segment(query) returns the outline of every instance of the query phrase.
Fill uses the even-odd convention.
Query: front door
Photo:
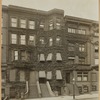
[[[66,83],[70,83],[70,73],[66,73]]]
[[[46,83],[46,78],[39,78],[39,83]]]

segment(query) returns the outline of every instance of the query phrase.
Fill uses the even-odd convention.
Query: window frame
[[[77,73],[77,81],[80,82],[87,82],[88,80],[88,76],[88,72],[84,72],[80,71],[78,72]],[[78,80],[78,76],[82,77],[81,78],[81,80]],[[85,76],[87,79],[85,80],[84,81]],[[86,77],[86,76],[87,76],[87,77]]]
[[[28,45],[35,46],[35,35],[29,35]],[[34,40],[31,40],[31,36],[33,39]]]
[[[35,27],[35,23],[36,25],[35,21],[33,20],[29,20],[28,23],[28,27],[29,29],[33,29],[34,31]],[[29,23],[31,22],[34,22],[33,24]],[[33,26],[33,28],[30,27]]]
[[[11,35],[11,44],[18,44],[17,43],[17,38],[18,38],[17,34],[13,33]],[[14,39],[12,35],[15,35],[15,37]],[[13,42],[14,40],[14,43]]]
[[[49,46],[53,46],[53,38],[51,37],[49,37]]]
[[[61,38],[61,36],[57,36],[56,39],[56,44],[57,46],[61,46],[61,41],[62,43]],[[58,39],[58,40],[57,41],[57,39]]]
[[[40,44],[40,45],[44,45],[45,43],[45,38],[43,36],[39,38]]]
[[[20,19],[19,23],[20,21],[20,28],[21,28],[25,29],[27,25],[27,20],[23,18],[20,18]],[[25,23],[22,23],[21,21],[25,21]],[[23,26],[24,24],[24,28]]]
[[[26,35],[25,34],[21,34],[20,36],[20,45],[26,45]],[[24,40],[21,36],[25,36],[24,38]],[[24,42],[23,43],[23,41],[24,41]]]
[[[16,17],[10,17],[10,26],[12,27],[16,27],[14,28],[18,27],[18,18]],[[12,22],[12,19],[16,19],[16,21],[14,22]],[[14,24],[15,24],[15,26],[11,25]]]
[[[68,33],[72,33],[75,34],[76,32],[76,28],[72,27],[68,27]]]

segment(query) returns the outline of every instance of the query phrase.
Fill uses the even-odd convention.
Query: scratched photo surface
[[[2,23],[1,44],[2,56],[1,60],[2,82],[2,88],[1,86],[2,92],[1,99],[4,100],[42,100],[40,99],[47,100],[76,100],[74,99],[83,100],[98,100],[99,80],[99,0],[41,0],[2,0],[2,17],[1,15]]]

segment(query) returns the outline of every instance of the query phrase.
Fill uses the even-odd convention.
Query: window
[[[68,63],[70,64],[74,64],[75,58],[76,57],[68,57]]]
[[[88,81],[88,72],[77,72],[77,81]]]
[[[38,55],[39,59],[40,62],[44,62],[45,61],[45,57],[44,54],[40,54]]]
[[[84,30],[82,30],[82,34],[85,35],[86,33],[86,31]]]
[[[95,53],[98,53],[99,49],[99,47],[97,46],[95,46]]]
[[[76,33],[76,29],[72,28],[68,28],[68,32],[71,33]]]
[[[9,78],[10,82],[15,82],[16,80],[16,71],[18,70],[14,69],[10,69],[9,74]]]
[[[25,51],[26,50],[21,50],[21,60],[24,61],[30,61],[31,59],[31,52]]]
[[[77,81],[82,81],[82,72],[78,72],[77,75]]]
[[[85,45],[79,45],[79,50],[80,52],[84,52],[85,50]]]
[[[25,45],[26,43],[25,35],[20,35],[20,43],[21,45]]]
[[[85,64],[85,58],[81,57],[79,59],[79,64]]]
[[[62,58],[61,53],[56,53],[56,61],[62,61]]]
[[[96,73],[92,73],[91,76],[93,82],[97,81],[97,74]]]
[[[47,74],[47,80],[51,80],[52,78],[52,71],[48,71]]]
[[[30,35],[29,38],[29,45],[34,45],[35,47],[35,36]]]
[[[88,81],[88,73],[87,72],[83,72],[83,81]]]
[[[20,28],[26,28],[26,20],[24,19],[20,19]]]
[[[21,51],[21,60],[24,61],[26,60],[26,51],[22,50],[24,51]]]
[[[47,57],[47,61],[52,61],[52,58],[53,54],[51,53],[49,53]]]
[[[29,29],[35,29],[35,21],[29,21]]]
[[[74,51],[75,49],[75,45],[72,43],[68,43],[68,51]]]
[[[17,18],[11,18],[11,27],[17,27]]]
[[[4,100],[5,94],[5,89],[2,88],[2,98],[4,98],[0,100]]]
[[[97,91],[97,86],[96,85],[92,85],[92,91]]]
[[[15,98],[16,94],[15,89],[15,87],[11,87],[10,90],[10,98]]]
[[[14,60],[18,60],[18,51],[14,51]]]
[[[20,71],[20,79],[21,83],[23,81],[25,81],[25,72],[24,71]]]
[[[62,75],[61,70],[56,70],[56,79],[58,80],[62,80]]]
[[[17,60],[18,60],[18,52],[19,51],[15,50],[11,52],[11,59],[12,61]]]
[[[41,45],[45,44],[44,41],[44,37],[40,37],[40,44],[43,44]]]
[[[95,60],[95,65],[98,65],[99,63],[99,59],[97,57]]]
[[[79,93],[82,94],[82,86],[78,86]]]
[[[53,22],[51,19],[49,22],[49,30],[53,30],[54,27]]]
[[[13,44],[17,44],[17,34],[11,34],[11,43]]]
[[[31,52],[27,52],[27,61],[31,61],[32,55],[32,53]]]
[[[60,25],[61,21],[60,19],[56,19],[56,29],[59,29],[57,30],[61,29],[61,23]]]
[[[5,82],[6,76],[6,72],[4,71],[2,71],[2,82]]]
[[[99,36],[99,33],[95,32],[94,35],[95,36]]]
[[[44,28],[45,23],[44,22],[40,22],[40,28]]]
[[[52,46],[53,44],[53,40],[50,36],[49,41],[49,46]]]
[[[88,86],[87,85],[83,85],[84,94],[85,93],[89,92],[88,91]]]
[[[86,33],[86,31],[82,29],[78,29],[78,33],[81,34],[85,35]]]
[[[60,30],[59,29],[61,28],[61,24],[60,23],[56,23],[56,29]]]
[[[57,36],[56,40],[56,44],[59,45],[61,45],[61,37],[59,36]]]

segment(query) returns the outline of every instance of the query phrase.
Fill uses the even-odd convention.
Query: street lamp
[[[75,78],[73,76],[73,99],[75,99]]]

